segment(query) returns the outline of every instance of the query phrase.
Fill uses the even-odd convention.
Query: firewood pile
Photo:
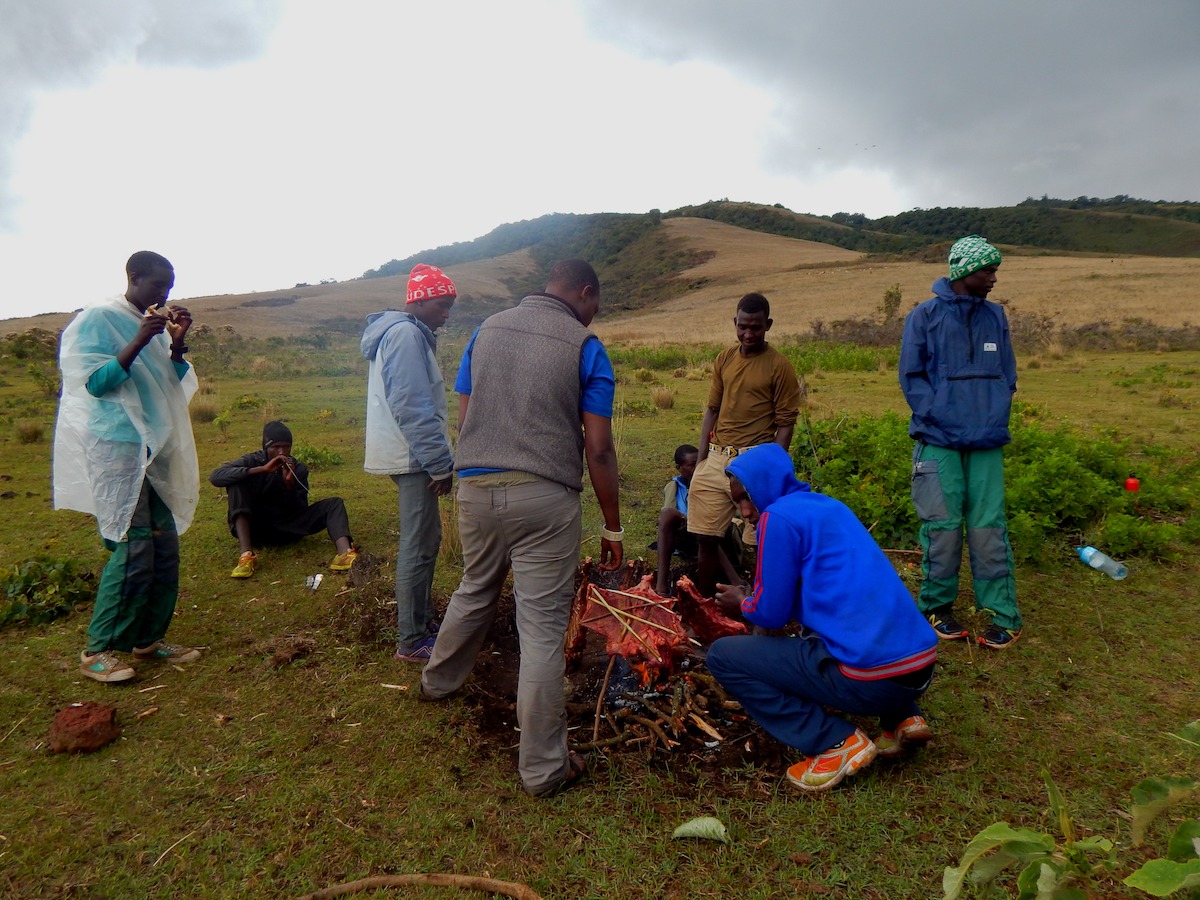
[[[580,567],[566,642],[568,672],[579,672],[585,664],[589,634],[603,638],[607,664],[594,704],[568,703],[576,734],[590,735],[590,740],[576,740],[573,750],[642,746],[648,756],[659,752],[711,750],[754,729],[742,709],[704,669],[703,660],[708,645],[719,637],[747,633],[745,624],[723,616],[714,599],[702,597],[686,574],[677,579],[674,598],[665,598],[654,592],[652,575],[644,573],[644,561],[638,560],[615,572],[599,571],[589,558]]]

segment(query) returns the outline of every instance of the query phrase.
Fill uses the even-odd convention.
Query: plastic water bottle
[[[1105,573],[1115,580],[1123,580],[1127,575],[1127,567],[1092,546],[1076,548],[1081,560],[1093,568]]]

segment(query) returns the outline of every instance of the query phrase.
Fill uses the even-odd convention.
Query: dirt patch
[[[310,656],[317,650],[319,642],[317,635],[299,632],[290,632],[263,640],[247,639],[248,648],[243,655],[266,658],[270,668],[279,668]]]
[[[369,645],[394,645],[396,632],[396,610],[394,578],[383,559],[360,548],[355,563],[347,574],[345,587],[335,595],[331,626],[338,640]]]

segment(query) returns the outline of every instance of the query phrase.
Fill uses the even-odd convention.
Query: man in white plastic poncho
[[[171,262],[155,252],[139,251],[125,264],[129,283],[125,294],[86,308],[63,331],[59,360],[63,384],[55,437],[53,470],[54,506],[95,515],[103,541],[112,554],[101,575],[80,673],[104,684],[134,678],[135,670],[114,652],[131,652],[136,660],[182,663],[197,660],[201,651],[164,641],[177,602],[179,575],[179,535],[191,524],[198,498],[198,464],[187,405],[198,387],[195,373],[183,357],[191,316],[185,308],[165,305],[175,279]]]

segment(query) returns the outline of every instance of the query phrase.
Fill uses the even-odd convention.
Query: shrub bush
[[[16,423],[16,429],[18,440],[23,444],[32,444],[41,442],[44,436],[44,425],[40,422],[25,420]]]
[[[73,560],[30,559],[12,566],[0,567],[0,588],[4,592],[0,601],[0,628],[17,625],[34,625],[49,622],[70,612],[76,604],[94,599],[96,577],[90,572],[81,572]]]
[[[897,340],[894,346],[871,347],[825,341],[806,341],[802,343],[776,342],[772,344],[791,361],[798,374],[806,374],[821,370],[829,372],[844,371],[874,372],[882,368],[896,370],[899,358],[899,344]]]
[[[1010,538],[1017,563],[1038,565],[1068,556],[1072,547],[1090,542],[1113,555],[1172,559],[1200,537],[1197,489],[1197,460],[1178,462],[1160,447],[1139,448],[1150,489],[1132,495],[1122,487],[1132,467],[1130,446],[1109,436],[1085,437],[1064,426],[1045,426],[1038,408],[1019,403],[1014,406],[1011,443],[1005,450],[1006,496]],[[892,412],[880,416],[816,420],[804,414],[797,424],[793,453],[798,476],[820,491],[843,500],[870,529],[878,542],[885,547],[915,546],[920,523],[911,504],[909,479],[913,444],[907,433],[907,419]]]
[[[327,449],[298,445],[293,450],[292,457],[305,464],[309,469],[314,471],[340,465],[343,463],[342,457],[335,451]]]

